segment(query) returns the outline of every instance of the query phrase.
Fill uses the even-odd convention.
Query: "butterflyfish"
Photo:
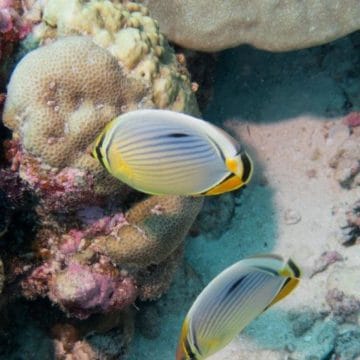
[[[244,259],[227,268],[212,280],[204,289],[196,299],[185,318],[182,328],[176,355],[176,360],[196,360],[205,359],[227,345],[242,330],[254,319],[271,306],[289,294],[298,284],[301,274],[300,269],[290,258],[287,262],[280,256],[268,254],[256,256]]]
[[[252,174],[252,162],[250,158],[237,141],[223,130],[203,120],[181,113],[165,110],[148,109],[128,112],[112,120],[104,129],[94,143],[92,154],[105,168],[112,175],[132,187],[145,193],[163,195],[214,195],[219,194],[237,189],[248,183]]]

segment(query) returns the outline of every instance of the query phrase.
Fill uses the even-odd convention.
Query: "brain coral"
[[[140,79],[148,90],[147,96],[144,100],[147,107],[165,108],[187,113],[198,114],[198,110],[194,95],[191,90],[191,86],[187,70],[177,62],[175,54],[159,30],[157,22],[150,17],[146,7],[132,2],[115,0],[111,1],[89,0],[91,1],[68,0],[65,7],[62,0],[47,0],[43,9],[43,20],[33,31],[34,38],[41,43],[46,43],[60,37],[72,35],[85,35],[91,37],[96,44],[106,49],[116,58],[126,74],[130,77]]]
[[[313,46],[325,43],[360,29],[360,2],[356,0],[314,0],[300,1],[278,0],[244,0],[212,1],[210,6],[207,0],[185,0],[181,1],[157,0],[142,0],[144,4],[149,7],[152,16],[159,21],[161,31],[171,40],[184,47],[202,51],[217,51],[242,44],[251,44],[259,48],[274,51],[285,51]]]
[[[24,148],[33,155],[52,167],[64,168],[66,166],[75,166],[86,167],[91,160],[85,150],[109,120],[122,111],[122,107],[135,107],[136,102],[140,101],[144,92],[142,84],[126,77],[123,73],[115,58],[105,50],[95,45],[89,38],[81,37],[69,37],[35,50],[27,55],[17,66],[12,75],[8,88],[8,96],[6,101],[3,120],[5,125],[13,130],[20,139]]]

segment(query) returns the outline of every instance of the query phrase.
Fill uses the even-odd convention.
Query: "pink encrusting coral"
[[[33,25],[32,21],[26,18],[26,14],[27,10],[25,7],[25,2],[17,0],[0,0],[0,61],[8,59],[13,50],[14,44],[16,43],[30,33]]]
[[[344,124],[348,125],[350,128],[354,128],[360,126],[360,112],[352,112],[346,116],[343,120]]]
[[[22,18],[25,9],[23,7],[23,1],[9,0],[0,0],[0,33],[4,34],[9,39],[22,39],[30,32],[32,27],[30,21]]]
[[[100,312],[107,312],[122,309],[134,302],[137,296],[137,289],[134,280],[130,277],[121,274],[113,267],[111,273],[109,270],[105,271],[97,264],[93,265],[85,265],[72,260],[65,270],[60,271],[50,284],[49,297],[53,302],[58,304],[64,311],[79,318],[87,318],[91,313]]]
[[[175,270],[181,261],[184,237],[202,205],[202,198],[164,196],[160,197],[151,197],[135,205],[125,214],[120,211],[105,216],[104,209],[91,207],[82,209],[73,215],[78,216],[77,226],[69,229],[66,233],[61,233],[52,222],[38,231],[36,249],[40,260],[37,266],[32,265],[28,273],[24,275],[21,284],[22,293],[26,298],[47,297],[69,315],[79,318],[85,318],[94,313],[105,313],[114,310],[121,310],[139,298],[144,300],[155,299],[162,295],[168,288]]]
[[[117,213],[112,216],[104,216],[94,221],[83,228],[71,229],[65,234],[58,237],[54,232],[45,231],[39,236],[43,238],[40,244],[45,246],[37,250],[45,261],[30,272],[21,283],[23,295],[28,298],[32,298],[48,296],[53,302],[58,304],[66,313],[79,318],[85,318],[94,313],[121,309],[134,302],[137,296],[137,291],[134,278],[127,275],[127,271],[122,271],[117,267],[113,265],[108,257],[88,247],[89,239],[99,235],[105,235],[127,223],[122,213]],[[92,211],[84,208],[83,212]]]
[[[111,216],[104,216],[95,220],[89,223],[89,219],[80,218],[86,226],[83,230],[77,229],[72,229],[66,234],[62,236],[62,240],[59,245],[59,249],[62,254],[66,255],[77,252],[82,250],[82,245],[84,245],[84,238],[92,238],[96,236],[103,235],[109,235],[113,231],[123,225],[128,224],[125,218],[123,213],[116,213]],[[86,212],[93,211],[93,209],[89,208],[80,210],[77,214],[79,217],[79,212],[82,216]],[[98,208],[98,212],[102,209]]]
[[[104,202],[104,197],[95,193],[94,188],[94,177],[87,171],[71,167],[67,167],[60,170],[50,170],[43,166],[40,161],[26,154],[21,150],[18,150],[13,157],[12,164],[13,169],[19,168],[19,172],[21,177],[35,193],[38,197],[46,210],[52,212],[74,211],[89,204],[96,205]]]

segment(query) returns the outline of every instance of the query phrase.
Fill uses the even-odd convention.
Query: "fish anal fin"
[[[214,187],[204,193],[204,195],[216,195],[235,190],[239,188],[244,185],[242,181],[239,177],[235,175],[231,175],[231,176],[224,180]]]

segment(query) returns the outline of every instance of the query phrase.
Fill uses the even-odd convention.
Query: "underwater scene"
[[[0,0],[0,360],[360,360],[360,0],[220,0]]]

